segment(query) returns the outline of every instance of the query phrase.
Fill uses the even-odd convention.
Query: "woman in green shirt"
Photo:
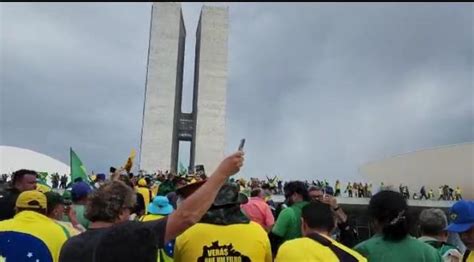
[[[368,212],[373,221],[376,234],[371,238],[357,245],[355,249],[370,261],[375,262],[381,261],[385,262],[396,261],[437,262],[442,260],[436,249],[416,239],[409,235],[409,223],[407,215],[408,210],[408,206],[406,201],[400,193],[392,191],[381,191],[372,197],[369,203]]]

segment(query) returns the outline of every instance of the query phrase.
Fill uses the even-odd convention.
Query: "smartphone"
[[[239,151],[242,151],[244,147],[246,139],[244,137],[242,140],[241,138],[240,144],[238,148]]]
[[[198,175],[205,174],[205,172],[204,165],[196,165],[195,168],[195,173]]]

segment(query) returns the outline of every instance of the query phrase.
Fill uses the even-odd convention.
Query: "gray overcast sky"
[[[246,166],[240,175],[258,177],[278,173],[281,177],[306,179],[325,178],[359,179],[358,166],[373,160],[430,147],[474,141],[473,34],[474,5],[469,3],[445,4],[386,3],[382,4],[312,3],[230,3],[229,76],[227,107],[227,152],[234,151],[241,137],[246,137]],[[139,149],[144,93],[151,3],[1,3],[0,7],[1,35],[0,144],[27,148],[47,154],[68,163],[70,145],[79,154],[89,171],[106,172],[110,165],[122,165],[132,148]],[[201,3],[184,3],[183,10],[188,36],[185,72],[185,100],[190,102],[195,41],[194,36]]]

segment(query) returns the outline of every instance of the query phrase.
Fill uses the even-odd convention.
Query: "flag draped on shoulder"
[[[132,150],[129,157],[128,158],[124,166],[124,169],[128,172],[126,173],[130,173],[131,170],[133,166],[133,162],[136,155],[136,152],[133,148]]]
[[[91,184],[91,181],[84,166],[82,162],[76,153],[70,147],[70,165],[71,173],[70,171],[71,178],[71,182],[74,183],[79,178],[83,181],[87,183]]]

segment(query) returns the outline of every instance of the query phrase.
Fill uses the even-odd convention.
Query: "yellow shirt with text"
[[[177,237],[175,245],[174,261],[218,262],[223,261],[241,262],[260,261],[271,262],[272,258],[270,242],[266,232],[260,225],[254,222],[247,223],[249,224],[216,225],[201,223],[196,224]]]
[[[339,262],[339,260],[330,248],[322,245],[311,239],[306,237],[286,241],[282,244],[279,249],[276,257],[275,262],[292,262],[296,261],[301,262],[316,262],[320,261],[329,262]],[[353,256],[359,261],[365,262],[368,260],[357,252],[347,247],[328,237],[325,237],[329,240],[336,246],[345,251]]]

